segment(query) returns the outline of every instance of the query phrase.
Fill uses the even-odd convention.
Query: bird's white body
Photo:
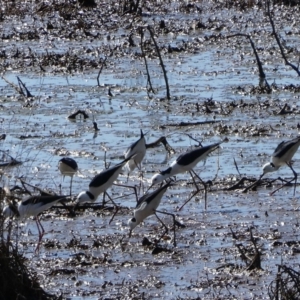
[[[67,157],[63,157],[59,162],[59,169],[62,175],[64,176],[68,176],[72,177],[75,175],[78,170],[78,166],[75,160],[71,158]]]
[[[110,188],[117,179],[122,170],[123,167],[132,156],[130,156],[120,163],[110,168],[106,169],[102,171],[93,178],[89,185],[89,189],[90,190],[81,192],[77,197],[77,205],[82,204],[88,202],[95,202],[100,194],[106,192],[107,189]]]
[[[59,162],[59,169],[64,179],[65,176],[69,176],[71,177],[70,186],[70,196],[72,192],[72,187],[73,177],[77,172],[78,171],[78,167],[77,163],[74,159],[67,157],[63,157]]]
[[[3,212],[6,217],[11,217],[15,215],[20,218],[27,218],[32,216],[36,218],[35,219],[37,227],[39,234],[39,238],[35,252],[37,252],[43,236],[45,231],[39,219],[38,215],[42,212],[50,208],[58,202],[66,198],[66,196],[52,195],[48,196],[32,196],[26,199],[19,203],[17,207],[15,205],[14,207],[8,206],[4,208]]]
[[[125,159],[133,155],[135,155],[134,158],[133,158],[126,163],[126,167],[129,173],[133,171],[136,167],[141,168],[141,163],[145,156],[146,152],[146,144],[145,137],[141,129],[141,136],[139,140],[138,140],[129,147],[128,148],[124,154],[125,158]]]
[[[161,172],[154,175],[151,180],[152,180],[152,184],[156,184],[159,183],[168,178],[187,171],[191,171],[201,160],[205,160],[209,154],[213,151],[218,148],[221,143],[222,142],[203,147],[194,149],[180,155],[176,160],[172,162],[169,168]]]
[[[3,211],[3,215],[6,217],[11,217],[17,215],[17,217],[24,219],[32,216],[35,217],[42,212],[50,208],[58,202],[67,197],[65,196],[32,196],[20,202],[17,206],[13,208],[9,206],[4,207]]]
[[[165,192],[170,184],[170,182],[168,182],[168,183],[151,193],[147,194],[140,198],[134,211],[134,217],[129,220],[128,223],[129,226],[131,231],[145,219],[149,216],[155,213],[155,211],[158,207]]]
[[[298,149],[300,145],[300,137],[295,138],[289,141],[284,141],[279,144],[275,150],[272,156],[272,162],[266,163],[263,167],[263,175],[269,172],[273,172],[277,170],[282,166],[287,164],[291,162],[291,160]]]

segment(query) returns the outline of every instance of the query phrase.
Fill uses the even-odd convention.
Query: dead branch
[[[162,137],[161,137],[155,141],[151,143],[147,144],[146,145],[146,149],[150,148],[154,148],[159,146],[162,143],[164,146],[166,150],[169,154],[174,153],[175,153],[175,150],[171,147],[167,141],[166,137],[164,136]]]
[[[10,157],[11,161],[3,163],[0,163],[0,167],[7,167],[19,165],[23,163],[23,162],[17,160],[6,152],[2,150],[0,150],[0,152],[1,152],[5,155],[6,155]]]
[[[103,68],[106,64],[107,57],[105,57],[103,61],[97,76],[97,83],[99,87],[100,85],[100,79],[99,81],[100,75],[101,73]]]
[[[155,46],[159,59],[160,63],[163,73],[165,81],[167,94],[167,98],[169,101],[171,97],[170,96],[169,84],[168,83],[167,72],[166,72],[164,64],[160,53],[159,48],[154,37],[154,34],[152,30],[150,25],[148,25],[147,28],[150,34],[152,40]]]
[[[240,174],[239,169],[235,159],[234,157],[234,164],[237,171],[240,177],[241,177],[241,172]]]
[[[264,83],[265,83],[267,90],[268,93],[272,92],[271,91],[271,89],[266,79],[265,73],[263,70],[262,64],[259,57],[254,44],[250,36],[250,35],[238,33],[238,34],[231,35],[226,37],[229,38],[237,36],[242,36],[248,38],[248,40],[249,40],[255,56],[258,68],[260,81],[260,85],[262,88],[263,84]]]
[[[19,83],[19,89],[21,92],[21,94],[28,98],[33,97],[33,96],[30,92],[25,85],[17,75],[18,85]],[[26,96],[25,94],[26,91]],[[25,93],[24,91],[25,89]]]
[[[256,269],[262,270],[261,263],[261,259],[260,252],[257,247],[256,242],[256,241],[253,236],[252,232],[252,228],[249,228],[250,234],[250,240],[252,243],[254,247],[255,251],[255,255],[249,266],[248,265],[247,270],[251,270]]]
[[[243,186],[244,188],[244,182],[249,179],[245,177],[242,177],[238,182],[230,187],[226,188],[224,188],[224,190],[229,191],[230,191],[242,188]]]
[[[11,82],[3,76],[0,77],[13,88],[18,92],[18,93],[23,95],[22,90],[20,90],[20,88],[18,86]]]
[[[73,113],[67,117],[70,119],[76,119],[76,116],[80,114],[83,115],[84,119],[89,118],[88,114],[84,111],[82,110],[78,110],[77,112]]]
[[[271,15],[270,8],[270,0],[266,1],[267,7],[267,14],[269,18],[272,29],[272,34],[273,34],[276,41],[280,50],[282,57],[284,60],[286,65],[290,66],[298,75],[299,77],[300,75],[300,71],[298,67],[297,67],[293,64],[289,62],[285,54],[284,50],[277,33],[275,29],[275,26]]]
[[[293,111],[289,109],[289,106],[286,102],[284,106],[277,114],[278,115],[282,115],[289,114],[293,113]]]
[[[161,129],[163,129],[165,127],[176,127],[193,126],[209,124],[212,124],[221,122],[221,120],[209,120],[207,121],[191,122],[185,122],[173,123],[165,124],[158,127]]]
[[[147,91],[148,93],[151,92],[155,94],[155,92],[152,86],[151,78],[149,72],[148,65],[146,57],[144,50],[143,43],[144,32],[142,27],[139,28],[141,39],[140,44],[142,55],[142,56],[144,60],[145,65],[147,74],[147,87],[149,83],[149,88],[147,88]]]

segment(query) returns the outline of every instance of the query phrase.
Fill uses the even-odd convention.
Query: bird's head
[[[153,176],[151,179],[152,185],[160,183],[166,178],[163,177],[165,176],[160,173],[158,173],[154,175]]]
[[[262,171],[263,169],[263,173],[262,176],[267,173],[272,172],[273,172],[279,169],[279,167],[276,167],[272,162],[268,162],[270,163],[267,163],[263,166]]]
[[[130,228],[129,237],[131,236],[132,230],[140,223],[138,223],[136,218],[134,217],[132,217],[132,218],[128,220],[128,224]]]
[[[82,191],[77,197],[77,205],[83,204],[87,202],[93,202],[95,199],[94,195],[88,191]]]

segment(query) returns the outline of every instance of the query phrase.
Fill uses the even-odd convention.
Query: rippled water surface
[[[8,82],[0,78],[1,123],[0,130],[8,136],[0,143],[2,151],[23,162],[19,167],[3,168],[2,183],[10,187],[20,185],[19,176],[31,184],[60,193],[61,177],[58,170],[58,161],[64,155],[72,157],[78,162],[80,172],[74,177],[72,195],[87,189],[92,177],[105,167],[105,162],[113,164],[120,162],[127,147],[139,138],[141,128],[146,134],[148,144],[165,135],[176,153],[169,156],[163,146],[148,150],[142,167],[143,179],[138,171],[134,171],[127,182],[127,174],[121,174],[118,183],[139,187],[139,197],[150,185],[150,180],[154,173],[165,168],[180,154],[197,144],[193,138],[206,145],[226,139],[221,149],[210,155],[205,163],[200,162],[195,170],[204,181],[214,180],[207,197],[208,207],[204,210],[204,196],[202,191],[179,212],[178,209],[193,190],[188,174],[177,175],[177,184],[165,193],[160,208],[174,214],[186,227],[177,229],[177,248],[172,245],[172,231],[162,243],[171,251],[152,256],[151,249],[140,245],[144,235],[152,240],[161,233],[158,221],[153,216],[136,228],[131,239],[128,238],[127,222],[135,205],[135,198],[130,188],[114,186],[107,192],[123,207],[109,226],[112,211],[80,210],[75,218],[70,218],[57,208],[45,213],[41,219],[46,232],[39,256],[33,255],[38,234],[34,220],[20,225],[18,237],[19,248],[29,260],[29,264],[37,273],[45,289],[51,293],[62,294],[69,299],[96,299],[108,297],[125,297],[124,291],[136,298],[143,296],[153,299],[197,298],[210,299],[256,299],[268,298],[268,285],[276,278],[277,264],[284,263],[299,268],[299,253],[284,242],[299,241],[299,187],[293,197],[293,187],[286,187],[270,197],[270,193],[277,185],[242,194],[241,190],[226,191],[222,188],[231,186],[243,176],[254,179],[260,177],[262,164],[268,162],[278,142],[298,136],[299,93],[286,90],[275,90],[270,94],[246,93],[238,89],[258,85],[257,67],[251,48],[242,38],[231,42],[207,43],[204,37],[216,31],[203,31],[195,29],[186,34],[164,35],[159,43],[175,45],[192,42],[196,39],[204,39],[196,51],[164,54],[163,58],[170,84],[171,100],[166,100],[163,75],[157,58],[149,59],[152,82],[158,93],[148,98],[146,87],[147,79],[143,60],[111,57],[100,77],[101,86],[97,86],[98,69],[68,74],[48,72],[34,72],[25,69],[6,70],[3,74],[6,80],[17,85],[18,75],[35,98],[22,98]],[[265,67],[269,83],[297,85],[299,80],[295,73],[282,62],[276,49],[277,59],[267,56],[268,44],[264,39],[255,37],[256,46],[261,48],[261,58],[266,60]],[[250,226],[261,250],[263,270],[249,274],[235,244],[251,245],[249,234]],[[108,41],[97,39],[85,43],[65,39],[61,45],[55,40],[56,48],[51,49],[45,40],[32,42],[31,47],[38,53],[46,49],[64,52],[64,48],[100,47],[104,43],[118,44],[118,39]],[[192,22],[197,15],[176,14],[164,17],[180,22]],[[283,167],[275,173],[268,174],[270,178],[291,178],[292,174],[288,167]],[[83,109],[90,118],[68,119],[69,114]],[[245,13],[244,18],[259,18],[263,12],[255,9]],[[286,102],[296,113],[276,115]],[[211,99],[217,103],[210,114],[205,112],[205,102]],[[300,43],[297,32],[286,41],[291,47]],[[202,125],[178,126],[180,122],[193,122],[216,121]],[[6,42],[5,49],[12,47],[23,48],[29,46],[17,40],[13,46]],[[69,177],[62,182],[62,193],[69,193]],[[236,107],[231,114],[229,103],[239,104],[243,102],[253,106]],[[294,169],[300,169],[299,151],[294,157]],[[212,13],[204,11],[201,22],[206,22]],[[239,270],[222,267],[229,263],[240,266]],[[228,16],[242,15],[240,11],[227,10]],[[239,240],[233,240],[230,228],[238,234]],[[266,101],[271,103],[270,109],[259,106]],[[265,134],[255,134],[258,128],[266,128]],[[221,13],[216,16],[225,24],[225,15]],[[249,23],[248,32],[253,32],[255,23]],[[93,121],[98,122],[99,132],[94,131]],[[167,224],[171,224],[171,217],[162,217]],[[123,37],[121,29],[116,35],[121,41]],[[240,30],[236,23],[231,34]],[[222,133],[219,126],[231,128]],[[107,96],[109,87],[114,97]],[[280,246],[274,246],[274,241],[281,241]],[[3,154],[3,162],[10,158]],[[275,44],[268,36],[268,42]]]

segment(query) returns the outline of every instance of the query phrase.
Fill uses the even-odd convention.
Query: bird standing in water
[[[267,173],[277,171],[281,166],[286,165],[292,170],[294,177],[293,179],[289,181],[284,184],[279,188],[272,192],[271,195],[272,195],[277,191],[294,180],[295,180],[294,193],[295,196],[295,192],[297,181],[297,174],[293,168],[291,162],[292,159],[294,155],[298,149],[300,145],[300,136],[298,137],[288,141],[282,141],[276,148],[272,156],[272,161],[268,163],[266,163],[263,167],[263,173],[260,178],[260,179]]]
[[[195,173],[193,169],[201,160],[205,160],[210,153],[219,148],[219,147],[222,142],[217,143],[202,147],[198,147],[194,149],[180,155],[176,160],[171,163],[170,167],[163,171],[154,175],[151,180],[152,180],[152,185],[159,183],[166,179],[176,175],[180,173],[189,172],[192,178],[194,184],[196,188],[196,190],[188,200],[181,206],[179,210],[181,210],[185,204],[189,202],[200,190],[197,184],[196,185],[195,176],[199,179],[204,186],[206,192],[206,185],[199,176]]]
[[[59,162],[59,168],[61,175],[62,173],[63,178],[63,180],[65,176],[69,176],[71,177],[70,188],[70,194],[71,196],[72,189],[72,185],[73,177],[76,173],[78,171],[78,167],[77,163],[74,159],[67,157],[63,157]]]
[[[174,242],[174,246],[176,246],[175,225],[176,224],[175,215],[173,214],[157,210],[158,207],[164,194],[171,183],[170,181],[164,185],[153,192],[146,194],[139,199],[134,212],[134,217],[129,220],[128,224],[130,228],[129,237],[130,237],[133,229],[149,216],[154,214],[164,227],[165,231],[159,240],[169,231],[167,227],[158,216],[157,213],[165,214],[167,215],[171,215],[173,218]]]
[[[69,196],[57,195],[51,195],[47,196],[32,196],[26,199],[21,202],[16,206],[11,204],[3,208],[3,217],[11,217],[15,215],[18,218],[24,218],[35,217],[37,227],[39,234],[39,239],[36,247],[35,252],[39,251],[40,244],[43,237],[45,231],[39,219],[39,214],[46,210],[50,208],[58,202],[64,200]]]

